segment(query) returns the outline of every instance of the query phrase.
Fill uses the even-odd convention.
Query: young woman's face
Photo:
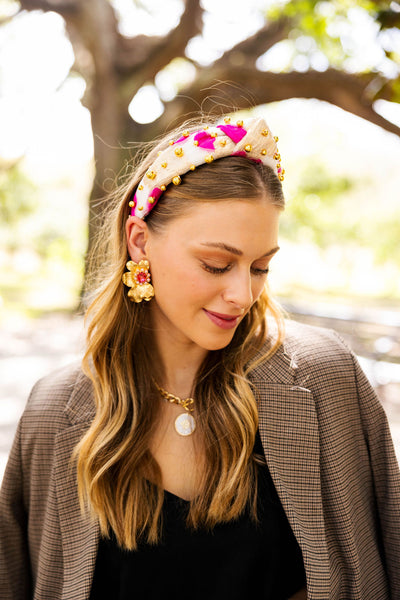
[[[154,325],[158,335],[167,335],[170,343],[195,344],[205,350],[217,350],[229,344],[239,323],[262,292],[266,280],[269,262],[277,250],[279,209],[264,199],[252,199],[251,201],[241,200],[200,203],[187,215],[173,220],[161,234],[150,232],[146,246],[146,254],[149,261],[155,296],[151,303]]]

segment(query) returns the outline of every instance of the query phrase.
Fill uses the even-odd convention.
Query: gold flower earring
[[[128,293],[128,296],[132,302],[140,303],[144,300],[149,302],[154,296],[154,289],[150,282],[151,278],[149,268],[149,264],[148,260],[144,259],[137,263],[133,261],[128,261],[126,265],[128,272],[123,273],[122,280],[123,284],[131,288]]]

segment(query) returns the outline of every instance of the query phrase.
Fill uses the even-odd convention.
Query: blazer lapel
[[[294,533],[301,547],[308,576],[307,582],[309,597],[329,598],[329,560],[325,530],[321,488],[320,458],[319,453],[320,443],[317,417],[313,395],[308,389],[295,384],[296,365],[282,350],[253,372],[251,379],[255,386],[259,404],[259,428],[267,463],[276,488]]]
[[[57,500],[63,551],[64,573],[62,600],[85,600],[89,597],[96,557],[99,534],[98,522],[81,513],[78,500],[75,469],[71,462],[71,456],[74,448],[88,427],[94,415],[94,406],[90,382],[82,375],[82,381],[76,385],[66,410],[71,425],[58,434],[56,441],[55,456],[55,472]]]

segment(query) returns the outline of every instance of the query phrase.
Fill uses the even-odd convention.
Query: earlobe
[[[132,260],[137,263],[146,257],[146,246],[148,239],[148,228],[146,223],[141,219],[135,216],[131,216],[127,218],[126,227],[126,235],[128,252]]]

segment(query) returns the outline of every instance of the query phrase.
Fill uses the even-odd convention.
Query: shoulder
[[[75,404],[91,405],[92,391],[92,386],[90,381],[81,369],[80,363],[77,362],[61,368],[49,374],[37,381],[30,394],[23,416],[23,420],[26,424],[34,420],[40,419],[41,423],[65,421],[76,412]]]
[[[52,470],[58,461],[66,452],[70,456],[69,440],[78,440],[83,429],[82,424],[86,425],[85,418],[80,415],[87,415],[93,405],[90,380],[83,374],[80,365],[76,363],[57,370],[42,378],[34,385],[19,423],[11,451],[5,476],[9,486],[20,487],[25,509],[29,506],[35,512],[42,515],[46,504],[45,500],[48,494]]]
[[[318,414],[321,429],[328,437],[344,431],[349,423],[361,430],[361,419],[365,419],[362,427],[369,428],[372,421],[383,423],[384,419],[383,409],[371,385],[362,371],[354,354],[336,332],[328,329],[305,325],[290,321],[287,325],[285,339],[274,355],[263,359],[262,354],[250,375],[250,379],[259,393],[265,396],[271,393],[289,398],[293,393],[310,394]],[[342,424],[338,430],[337,423]],[[348,432],[351,436],[351,427]]]
[[[283,343],[283,351],[295,359],[297,357],[299,361],[306,362],[310,361],[314,364],[320,362],[325,362],[340,360],[351,360],[352,353],[350,349],[339,335],[333,330],[304,324],[293,321],[287,320],[285,324],[285,337]]]
[[[337,333],[332,330],[303,324],[288,319],[285,323],[285,336],[283,342],[274,355],[264,361],[258,361],[258,365],[254,370],[254,376],[269,379],[279,377],[283,378],[286,382],[291,381],[299,386],[302,381],[320,377],[322,373],[326,376],[327,374],[343,376],[354,373],[354,356],[346,344]],[[267,340],[265,349],[261,350],[261,357],[270,345],[270,340]]]

